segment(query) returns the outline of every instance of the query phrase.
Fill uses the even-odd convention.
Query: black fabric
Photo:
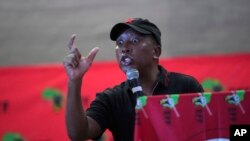
[[[91,103],[90,108],[88,108],[86,112],[88,116],[92,118],[97,121],[101,128],[103,133],[108,128],[112,133],[115,141],[133,141],[134,126],[135,116],[135,108],[136,97],[132,93],[130,89],[127,80],[118,85],[113,88],[106,89],[106,90],[96,95],[96,99]],[[167,72],[163,67],[159,66],[160,73],[158,75],[157,81],[155,82],[156,86],[154,90],[154,95],[169,94],[179,94],[188,93],[203,92],[203,88],[196,79],[188,75],[180,74],[181,73]]]
[[[111,40],[115,41],[120,35],[122,33],[126,30],[126,29],[131,28],[139,33],[147,35],[152,34],[158,44],[161,45],[161,33],[159,29],[155,24],[151,22],[147,19],[137,18],[131,18],[127,20],[127,21],[116,24],[111,30],[110,35]]]

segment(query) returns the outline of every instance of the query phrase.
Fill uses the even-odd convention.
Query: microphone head
[[[126,71],[126,75],[128,80],[137,79],[139,78],[139,71],[137,69],[131,68]]]

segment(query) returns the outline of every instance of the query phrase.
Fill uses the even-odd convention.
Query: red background
[[[0,139],[3,138],[6,133],[18,133],[25,139],[29,141],[39,141],[43,140],[50,141],[65,141],[69,140],[66,134],[65,121],[65,103],[67,88],[67,78],[63,66],[60,64],[49,64],[45,65],[36,65],[1,67],[0,72]],[[198,79],[201,83],[208,78],[212,78],[217,80],[225,87],[224,91],[240,89],[250,89],[250,66],[250,56],[249,52],[244,54],[213,55],[203,56],[193,56],[173,58],[163,58],[160,62],[166,69],[191,75]],[[84,91],[83,98],[85,109],[95,96],[96,92],[101,91],[108,87],[111,87],[121,82],[126,79],[124,75],[120,70],[114,60],[110,62],[94,62],[92,66],[84,79],[84,85],[82,90]],[[63,98],[62,103],[60,108],[56,110],[53,106],[53,102],[43,98],[43,93],[47,88],[51,88],[60,92],[60,93]]]

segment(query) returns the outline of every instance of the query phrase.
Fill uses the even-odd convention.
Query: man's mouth
[[[131,57],[127,56],[123,56],[120,61],[120,63],[124,66],[128,66],[132,64],[132,60]]]

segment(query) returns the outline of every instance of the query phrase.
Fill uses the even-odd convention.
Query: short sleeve
[[[108,96],[106,93],[98,93],[96,96],[95,100],[91,103],[90,107],[86,110],[86,115],[92,118],[93,119],[100,125],[102,133],[108,128],[109,123],[111,116],[110,104]]]

